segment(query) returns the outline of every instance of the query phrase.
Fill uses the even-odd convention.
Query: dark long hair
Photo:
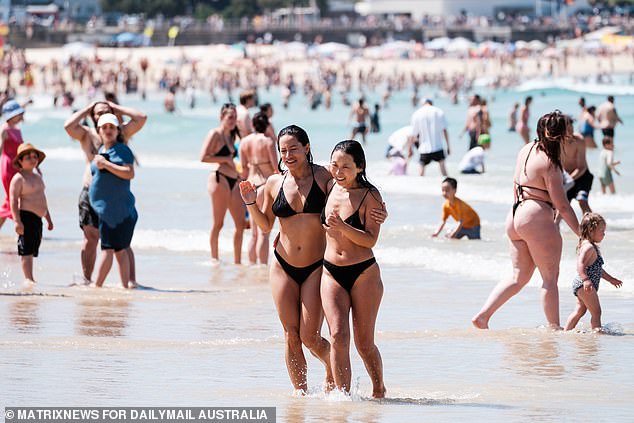
[[[94,127],[94,128],[98,129],[97,126],[97,119],[95,119],[94,114],[94,110],[97,105],[101,104],[105,104],[108,108],[108,109],[107,113],[111,113],[114,114],[114,111],[110,105],[107,101],[99,101],[94,103],[94,104],[90,110],[90,118],[93,123]]]
[[[360,186],[369,188],[372,190],[379,190],[372,184],[371,184],[367,178],[366,171],[366,160],[364,151],[362,146],[357,140],[345,140],[336,144],[331,154],[331,158],[336,151],[340,151],[351,156],[356,166],[362,170],[357,175],[356,180]]]
[[[562,143],[566,141],[569,129],[572,125],[572,118],[558,110],[552,112],[544,115],[539,120],[537,126],[537,139],[535,140],[538,144],[537,148],[545,152],[550,161],[558,168],[562,170],[561,157],[561,149]]]
[[[232,103],[226,103],[222,105],[220,112],[220,118],[222,119],[223,116],[230,110],[236,111],[236,105]],[[231,142],[235,142],[236,139],[240,139],[241,135],[238,129],[237,125],[231,130],[230,134],[230,138]]]
[[[302,146],[306,146],[310,144],[309,138],[305,130],[300,127],[296,125],[288,125],[279,131],[277,139],[277,148],[280,153],[280,146],[279,144],[281,137],[286,135],[294,137]],[[312,166],[313,162],[313,158],[310,149],[306,155],[308,163]],[[282,158],[280,157],[278,164],[278,170],[283,173],[282,164]]]
[[[258,112],[253,116],[252,121],[252,123],[256,133],[265,133],[266,130],[269,124],[268,116],[263,112]]]

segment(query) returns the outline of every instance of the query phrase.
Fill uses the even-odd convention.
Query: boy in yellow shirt
[[[442,214],[442,222],[435,232],[431,237],[437,237],[442,230],[449,216],[451,216],[458,224],[456,227],[447,233],[446,237],[459,239],[466,236],[470,239],[480,239],[480,222],[478,214],[466,203],[455,195],[457,190],[457,180],[450,177],[443,179],[442,188],[442,195],[446,200],[443,205]]]

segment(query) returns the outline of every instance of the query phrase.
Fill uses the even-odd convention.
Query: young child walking
[[[457,180],[448,176],[443,181],[441,186],[442,194],[446,200],[442,208],[442,222],[436,230],[431,236],[436,237],[440,234],[444,227],[450,215],[458,224],[445,237],[459,239],[466,236],[470,239],[480,239],[480,220],[478,214],[465,202],[456,196],[457,186]]]
[[[599,177],[601,185],[601,190],[604,195],[606,192],[606,188],[608,188],[611,194],[615,194],[615,189],[612,172],[616,173],[618,176],[620,174],[616,167],[621,161],[614,161],[614,146],[612,137],[607,136],[602,139],[603,148],[600,153]]]
[[[33,258],[38,256],[42,235],[42,217],[46,219],[49,231],[53,229],[53,223],[48,208],[44,191],[45,186],[38,167],[45,157],[44,153],[28,143],[19,145],[13,164],[20,170],[13,177],[10,184],[10,204],[12,216],[15,222],[15,229],[18,236],[18,254],[21,258],[22,268],[26,283],[34,283],[33,268]]]
[[[604,262],[597,245],[605,238],[606,223],[602,216],[596,213],[586,213],[580,224],[580,238],[577,250],[578,255],[577,268],[578,274],[573,281],[573,292],[577,299],[577,307],[569,317],[565,326],[565,330],[573,330],[582,316],[589,310],[591,314],[591,326],[593,330],[601,331],[601,308],[598,296],[599,283],[601,278],[605,279],[618,288],[622,286],[622,281],[612,276],[602,269]]]

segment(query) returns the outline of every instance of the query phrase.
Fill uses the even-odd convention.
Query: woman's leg
[[[300,337],[300,286],[286,274],[277,261],[273,261],[270,270],[270,282],[274,301],[280,321],[283,327],[285,338],[285,357],[287,369],[294,389],[307,392],[307,368]]]
[[[472,320],[473,325],[477,328],[482,329],[488,329],[488,323],[492,315],[505,303],[522,289],[529,281],[535,269],[535,265],[532,258],[527,245],[524,241],[520,239],[512,226],[513,223],[512,218],[507,218],[507,233],[510,239],[510,252],[513,268],[513,274],[512,279],[498,283],[491,293],[480,311]]]
[[[124,249],[114,253],[119,267],[119,271],[122,284],[123,288],[128,288],[128,284],[130,279],[130,269],[129,248]]]
[[[374,341],[376,320],[383,292],[383,286],[378,265],[375,264],[366,270],[357,280],[351,291],[354,338],[356,348],[363,361],[372,382],[373,388],[372,397],[377,398],[384,398],[386,390],[383,379],[383,367],[380,352]]]
[[[107,249],[102,251],[97,266],[97,270],[96,287],[101,287],[103,284],[110,270],[112,265],[114,249]]]
[[[324,269],[321,281],[321,291],[322,305],[329,329],[331,341],[330,358],[335,385],[339,389],[349,393],[351,382],[350,345],[350,338],[349,315],[351,307],[351,298],[348,292],[335,281],[327,270]]]
[[[529,142],[529,129],[527,125],[523,125],[520,132],[520,136],[521,136],[525,144],[528,144]]]
[[[251,215],[249,215],[251,237],[248,244],[248,256],[250,264],[257,264],[257,247],[259,239],[259,234],[258,227]]]
[[[234,187],[234,189],[231,193],[229,208],[230,213],[234,221],[235,229],[233,240],[234,252],[234,264],[240,264],[241,260],[243,236],[246,225],[246,221],[245,217],[246,213],[246,208],[237,187]]]
[[[212,172],[209,177],[208,184],[208,190],[211,199],[212,213],[212,227],[210,235],[210,241],[211,255],[212,259],[219,260],[218,242],[220,230],[222,229],[226,212],[228,207],[227,206],[230,200],[230,193],[228,184],[224,177],[220,176],[219,179],[219,183],[216,179],[216,173]]]
[[[578,323],[579,319],[587,312],[587,308],[581,299],[577,296],[577,302],[575,310],[571,313],[567,320],[564,330],[568,331],[574,329]],[[584,288],[580,288],[581,291]]]
[[[81,251],[81,260],[84,279],[91,282],[97,256],[97,248],[99,241],[99,230],[95,227],[87,224],[83,226],[84,238]]]
[[[326,389],[331,389],[334,385],[334,381],[330,359],[330,344],[321,334],[321,329],[324,317],[323,314],[320,290],[320,285],[322,273],[320,267],[313,272],[302,284],[300,290],[301,309],[300,326],[300,338],[303,344],[310,350],[311,354],[320,360],[324,365],[326,369]]]
[[[541,295],[545,316],[550,327],[554,329],[560,329],[559,298],[558,283],[559,271],[562,249],[562,239],[557,226],[550,221],[549,224],[543,224],[527,225],[522,228],[521,233],[522,237],[526,242],[532,258],[539,271],[542,278],[542,286]]]

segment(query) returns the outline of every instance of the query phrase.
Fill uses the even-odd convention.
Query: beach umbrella
[[[515,42],[515,48],[518,50],[524,50],[529,49],[529,45],[528,42],[521,40],[519,40]]]
[[[380,47],[383,57],[401,57],[410,53],[414,48],[415,44],[406,41],[396,40],[398,41],[393,41],[382,44]]]
[[[533,51],[540,51],[544,50],[547,46],[548,45],[544,43],[541,41],[537,40],[533,40],[528,43],[528,49],[532,50]]]
[[[554,58],[562,56],[562,52],[558,49],[553,47],[550,47],[543,50],[542,55],[545,57],[549,57]]]
[[[445,50],[448,52],[466,52],[471,49],[475,48],[476,44],[463,37],[457,37],[451,41]]]
[[[425,48],[429,50],[445,50],[450,43],[452,41],[447,37],[440,37],[432,40],[424,44]]]
[[[556,43],[557,47],[562,49],[566,48],[570,48],[574,49],[581,48],[584,42],[583,38],[573,38],[575,39],[561,40]]]
[[[321,56],[332,56],[338,53],[347,53],[351,50],[349,46],[345,44],[333,42],[328,42],[323,44],[319,44],[314,47],[314,52]]]
[[[85,42],[81,42],[77,41],[77,42],[66,43],[63,47],[63,51],[67,54],[71,56],[80,56],[91,55],[94,53],[95,47],[94,45]]]
[[[605,35],[614,34],[621,32],[622,28],[615,26],[607,26],[598,30],[590,32],[583,37],[586,41],[595,40],[601,40]]]
[[[483,42],[478,45],[478,50],[482,52],[486,51],[493,52],[503,51],[505,47],[504,44],[497,42],[488,40]]]
[[[590,40],[584,41],[581,47],[584,51],[595,51],[603,49],[605,47],[603,43],[599,40],[593,39],[594,40]]]

